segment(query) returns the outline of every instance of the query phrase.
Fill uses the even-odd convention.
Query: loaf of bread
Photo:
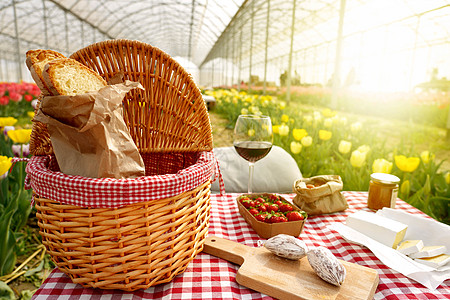
[[[65,95],[72,96],[98,90],[107,85],[107,82],[97,73],[75,60],[68,58],[60,58],[48,62],[43,69],[42,76],[46,86],[52,95]]]
[[[45,50],[39,49],[37,50],[29,50],[26,54],[26,63],[34,80],[44,95],[66,95],[71,96],[97,90],[107,85],[106,81],[98,74],[75,60],[66,57],[62,54],[52,50]]]
[[[40,87],[43,94],[39,108],[34,119],[47,125],[53,149],[59,166],[62,173],[94,178],[133,178],[145,175],[145,166],[139,151],[132,138],[123,117],[122,102],[127,92],[143,86],[136,82],[126,82],[111,86],[96,72],[75,60],[63,57],[50,50],[36,50],[27,52],[27,64],[30,70],[35,73],[35,81],[41,83]]]
[[[65,58],[64,54],[51,50],[46,50],[39,49],[35,50],[31,50],[27,51],[26,56],[26,64],[31,74],[33,79],[44,95],[49,95],[49,90],[43,79],[42,75],[45,65],[51,61],[56,59]]]

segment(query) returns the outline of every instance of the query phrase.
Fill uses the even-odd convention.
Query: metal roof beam
[[[54,0],[47,0],[45,1],[49,1],[55,5],[62,10],[72,15],[80,21],[85,23],[89,25],[94,28],[96,28],[99,32],[103,34],[109,38],[114,39],[114,37],[99,28],[92,23],[88,21],[72,11],[66,8]]]

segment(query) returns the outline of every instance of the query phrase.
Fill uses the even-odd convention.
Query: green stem
[[[20,189],[19,190],[19,194],[21,194],[21,192],[24,188],[24,168],[22,164],[20,164],[19,169],[19,185]],[[23,144],[21,144],[20,153],[20,157],[23,157]]]

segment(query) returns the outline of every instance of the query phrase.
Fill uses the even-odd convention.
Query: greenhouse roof
[[[142,41],[154,45],[173,56],[178,56],[189,58],[198,63],[202,61],[240,6],[244,0],[188,0],[157,1],[125,0],[14,0],[10,1],[2,1],[0,5],[0,49],[1,57],[15,59],[16,45],[16,36],[21,40],[21,48],[26,49],[39,47],[57,50],[68,55],[84,46],[100,40],[124,38]]]
[[[375,56],[389,66],[389,60],[399,61],[395,54],[402,58],[413,56],[402,65],[411,64],[420,53],[421,48],[428,57],[426,66],[416,64],[421,73],[436,65],[446,73],[450,72],[449,60],[442,53],[448,53],[450,38],[450,0],[248,0],[3,0],[0,4],[0,62],[23,62],[26,50],[41,48],[52,49],[68,55],[90,44],[104,40],[122,38],[142,41],[157,47],[174,57],[188,60],[200,68],[215,69],[208,64],[218,59],[239,67],[240,74],[251,74],[256,68],[261,75],[262,66],[275,66],[278,75],[280,70],[286,70],[290,60],[297,66],[293,69],[308,72],[309,81],[324,82],[333,71],[338,38],[339,20],[343,20],[342,40],[344,68],[347,59],[347,67],[356,66],[366,72],[382,65],[375,60],[372,66],[364,62]]]

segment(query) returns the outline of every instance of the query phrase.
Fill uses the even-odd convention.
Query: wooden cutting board
[[[285,259],[274,255],[264,247],[250,247],[236,242],[212,236],[206,238],[203,252],[226,260],[241,266],[236,274],[236,281],[246,287],[279,299],[372,299],[379,281],[378,275],[375,270],[352,263],[341,261],[346,269],[347,274],[344,282],[339,288],[322,280],[311,267],[306,257],[296,261]]]

